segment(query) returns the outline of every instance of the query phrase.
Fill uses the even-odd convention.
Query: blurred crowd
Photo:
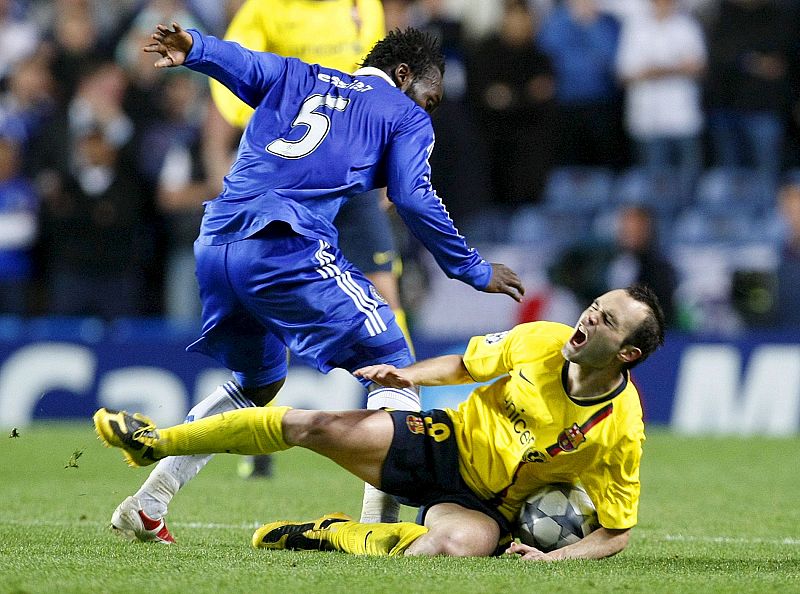
[[[700,244],[724,228],[726,245],[765,239],[775,257],[755,266],[729,270],[724,291],[741,324],[800,326],[800,82],[800,9],[790,0],[384,0],[387,28],[415,26],[440,37],[446,57],[445,100],[434,116],[437,144],[431,160],[436,188],[469,240],[541,244],[536,231],[566,230],[552,246],[551,281],[581,297],[636,280],[651,282],[667,304],[673,327],[698,328],[672,304],[688,300],[680,249],[666,239],[694,234]],[[221,189],[220,164],[208,147],[208,80],[185,69],[155,70],[152,56],[141,52],[155,24],[175,21],[221,37],[242,0],[0,0],[0,313],[24,315],[163,316],[178,320],[196,320],[198,309],[191,248],[205,201]],[[404,256],[413,263],[417,246],[403,237]],[[737,213],[742,226],[727,219],[710,228],[707,222]]]

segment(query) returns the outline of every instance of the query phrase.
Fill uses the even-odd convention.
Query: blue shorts
[[[406,366],[413,362],[413,357],[389,307],[365,277],[334,247],[324,241],[296,234],[287,223],[276,222],[248,239],[217,246],[194,243],[203,319],[202,336],[186,349],[206,354],[233,371],[243,387],[258,387],[281,380],[287,373],[287,348],[298,358],[323,372],[339,367],[352,371],[365,365],[380,363]]]
[[[373,190],[351,198],[343,203],[334,222],[339,234],[338,245],[344,254],[358,269],[367,274],[382,271],[392,271],[394,263],[398,257],[393,237],[393,232],[388,214],[381,204],[381,190]]]
[[[466,485],[459,472],[459,453],[452,422],[445,411],[435,409],[420,412],[390,411],[394,426],[394,436],[382,469],[381,490],[391,494],[402,504],[420,508],[418,520],[422,524],[427,510],[434,505],[441,503],[455,503],[465,508],[481,512],[494,520],[500,529],[499,549],[511,541],[512,525],[491,503],[480,498]]]

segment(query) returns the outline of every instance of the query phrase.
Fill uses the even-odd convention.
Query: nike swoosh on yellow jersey
[[[519,374],[519,376],[525,381],[531,384],[531,385],[535,385],[533,382],[526,377],[524,375],[520,369]]]

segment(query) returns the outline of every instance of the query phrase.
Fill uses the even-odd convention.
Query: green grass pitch
[[[800,592],[800,439],[688,438],[651,428],[642,469],[643,490],[639,521],[628,548],[616,557],[601,561],[576,561],[541,564],[522,562],[515,558],[473,559],[365,558],[341,554],[251,550],[249,543],[253,529],[267,520],[311,518],[330,511],[359,512],[362,486],[358,481],[328,461],[303,450],[276,455],[275,477],[269,480],[243,480],[237,477],[235,456],[219,456],[174,501],[168,521],[180,544],[172,547],[125,542],[106,528],[115,504],[138,488],[148,470],[126,468],[119,452],[102,448],[88,421],[79,425],[38,423],[19,430],[19,437],[0,436],[0,593],[45,592],[49,593],[270,592],[289,594],[304,592],[448,593],[645,592],[651,593],[744,592]],[[404,510],[405,519],[413,518],[413,510]]]

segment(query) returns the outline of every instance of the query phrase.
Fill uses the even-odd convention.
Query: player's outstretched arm
[[[489,293],[503,293],[508,295],[519,303],[524,293],[524,288],[519,278],[515,272],[503,264],[497,263],[492,263],[492,276],[487,286],[481,291]]]
[[[518,554],[523,560],[546,561],[552,561],[566,559],[600,559],[614,555],[623,550],[627,545],[630,534],[630,529],[619,530],[600,527],[579,541],[575,543],[548,553],[543,552],[531,546],[515,542],[510,545],[506,552],[508,554]]]
[[[161,24],[157,25],[156,30],[152,35],[154,42],[144,47],[143,51],[150,53],[159,53],[162,57],[154,63],[154,67],[159,68],[176,67],[182,65],[193,45],[193,40],[191,35],[182,29],[178,23],[172,22],[173,31]]]
[[[402,388],[421,386],[454,385],[474,382],[463,363],[463,358],[459,355],[446,355],[421,361],[404,368],[397,368],[392,365],[385,364],[368,366],[355,371],[354,376],[370,380],[385,387]]]

